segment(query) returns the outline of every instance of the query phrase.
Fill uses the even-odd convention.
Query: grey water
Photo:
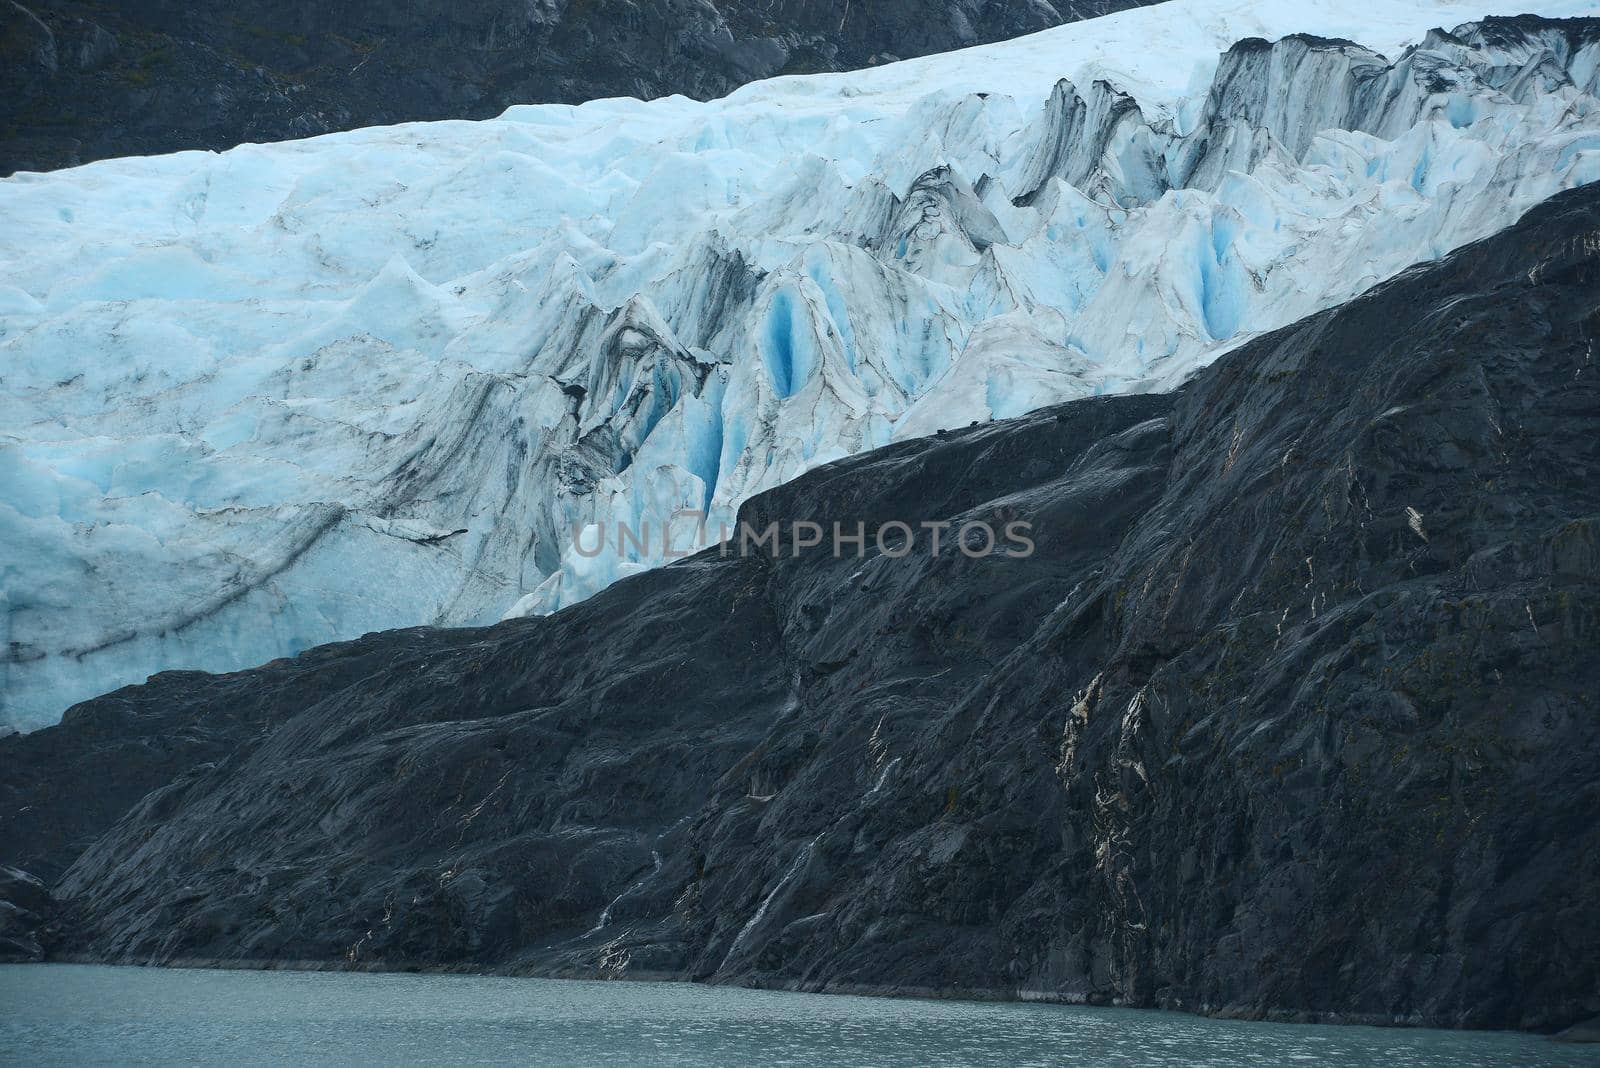
[[[679,984],[568,981],[478,976],[144,969],[77,965],[0,965],[0,1063],[22,1065],[177,1064],[338,1064],[799,1065],[1211,1066],[1324,1065],[1397,1068],[1600,1064],[1600,1050],[1561,1045],[1532,1035],[1233,1022],[1152,1011],[1033,1004],[911,1000],[801,994]]]

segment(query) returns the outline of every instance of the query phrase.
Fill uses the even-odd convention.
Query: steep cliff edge
[[[827,990],[968,993],[1152,1005],[1251,1016],[1556,1029],[1600,1012],[1600,660],[1600,370],[1600,186],[1562,193],[1504,232],[1236,350],[1170,396],[1099,398],[885,449],[818,469],[745,505],[748,521],[1029,520],[1038,550],[1026,559],[919,550],[904,557],[698,558],[626,580],[560,614],[477,630],[382,633],[233,676],[170,675],[78,707],[61,726],[0,741],[0,783],[26,765],[59,792],[35,801],[9,793],[0,838],[58,866],[74,849],[48,833],[78,784],[154,772],[97,747],[113,720],[126,746],[190,745],[203,760],[145,798],[76,860],[54,889],[68,911],[67,951],[109,961],[309,961],[336,966],[503,968],[550,974],[651,975]]]

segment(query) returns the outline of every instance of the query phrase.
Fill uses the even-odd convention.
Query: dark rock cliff
[[[1511,229],[1227,355],[1175,395],[1093,399],[824,466],[749,503],[749,521],[1029,520],[1038,551],[1025,559],[918,550],[905,557],[697,558],[625,581],[560,615],[479,630],[377,634],[232,676],[168,675],[78,707],[60,727],[0,741],[5,859],[56,872],[98,835],[55,886],[67,912],[63,952],[113,962],[313,962],[333,966],[501,968],[549,974],[667,976],[823,990],[1030,996],[1255,1016],[1557,1029],[1600,1013],[1600,408],[1600,186],[1559,195]],[[190,762],[103,833],[112,809]]]
[[[851,69],[1003,39],[1132,6],[1149,0],[898,0],[890,4],[844,0],[462,0],[449,4],[370,0],[344,4],[125,0],[112,6],[87,0],[0,0],[0,174],[73,165],[106,157],[232,146],[412,120],[490,117],[515,104],[678,93],[700,98],[718,97],[751,80],[782,74]]]
[[[44,960],[54,932],[56,902],[40,880],[26,872],[0,865],[0,963],[26,963]]]

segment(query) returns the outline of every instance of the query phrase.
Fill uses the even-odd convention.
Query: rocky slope
[[[0,16],[0,172],[52,169],[115,156],[212,149],[413,120],[490,117],[514,104],[683,93],[703,100],[771,75],[849,69],[1003,39],[1138,4],[1149,0],[909,0],[868,4],[837,0],[541,0],[531,3],[485,0],[440,4],[371,0],[342,4],[126,0],[110,6],[85,0],[4,0]]]
[[[0,783],[49,767],[53,796],[6,795],[0,838],[57,867],[77,848],[48,831],[87,783],[143,774],[185,744],[198,763],[143,799],[75,861],[56,887],[71,915],[63,950],[109,961],[309,961],[338,966],[506,968],[557,974],[668,976],[827,990],[965,993],[1162,1006],[1256,1016],[1556,1029],[1600,1012],[1600,660],[1600,368],[1600,186],[1562,193],[1511,229],[1232,352],[1173,395],[1086,399],[1019,419],[914,440],[821,468],[745,504],[747,521],[1031,521],[1038,551],[1024,559],[941,550],[855,558],[703,555],[626,580],[563,613],[476,630],[383,633],[234,676],[168,675],[77,708],[60,727],[0,741]],[[96,820],[74,818],[77,841],[97,835]],[[102,749],[109,734],[146,758]]]
[[[25,963],[45,960],[47,946],[54,942],[56,903],[43,882],[29,873],[0,864],[0,963]]]
[[[1243,340],[1337,303],[1411,265],[1493,232],[1558,190],[1600,179],[1600,19],[1514,18],[1459,24],[1456,0],[1397,0],[1377,11],[1345,1],[1173,0],[981,48],[853,72],[759,82],[709,104],[678,98],[518,108],[497,121],[414,124],[231,151],[118,160],[0,185],[0,620],[0,724],[42,727],[74,703],[169,668],[234,670],[370,631],[417,625],[475,625],[567,607],[629,572],[662,563],[658,539],[584,558],[572,532],[664,526],[679,508],[710,511],[713,529],[750,497],[830,460],[904,439],[1099,393],[1164,390]],[[1583,0],[1538,0],[1544,11],[1591,10]]]

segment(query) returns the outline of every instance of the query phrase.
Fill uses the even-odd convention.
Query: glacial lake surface
[[[170,1064],[401,1064],[650,1065],[1109,1066],[1381,1066],[1387,1068],[1600,1065],[1600,1049],[1566,1046],[1533,1035],[1232,1022],[1162,1012],[1035,1004],[908,1000],[800,994],[693,985],[402,974],[177,970],[68,965],[0,965],[0,1065]]]

